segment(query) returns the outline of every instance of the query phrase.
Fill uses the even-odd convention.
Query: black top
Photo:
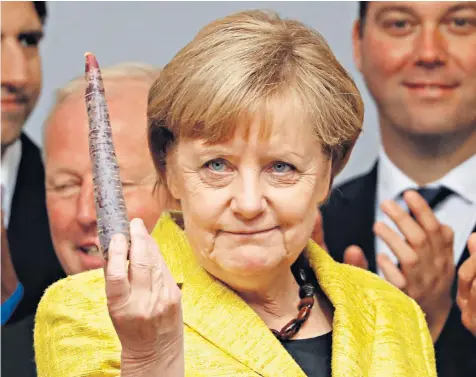
[[[281,343],[308,377],[331,377],[332,336],[332,331],[324,335],[312,338],[306,339],[291,340]]]

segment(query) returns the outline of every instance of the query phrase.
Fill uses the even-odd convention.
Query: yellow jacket
[[[423,313],[415,302],[377,276],[369,272],[336,262],[314,243],[310,241],[308,250],[311,264],[324,291],[334,306],[332,364],[332,377],[432,377],[436,376],[433,346]],[[199,266],[183,232],[168,214],[163,214],[152,234],[159,245],[163,256],[177,283],[182,283],[182,300],[185,331],[186,377],[258,377],[305,377],[304,373],[253,310],[238,296]],[[67,277],[53,285],[45,292],[38,309],[34,334],[38,377],[104,377],[120,375],[120,345],[108,314],[102,269]]]

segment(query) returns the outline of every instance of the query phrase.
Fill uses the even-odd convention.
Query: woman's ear
[[[176,200],[180,200],[181,198],[179,186],[178,184],[176,175],[172,172],[172,168],[171,170],[170,168],[166,170],[166,175],[165,173],[166,179],[166,184],[169,191],[172,197]]]
[[[180,200],[175,199],[171,193],[165,180],[161,178],[158,180],[154,189],[157,194],[157,198],[162,208],[169,210],[181,210],[181,205]]]

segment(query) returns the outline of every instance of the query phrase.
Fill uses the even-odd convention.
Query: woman
[[[181,204],[183,213],[162,215],[150,238],[138,218],[131,222],[132,246],[127,264],[127,243],[121,235],[113,238],[104,277],[101,271],[86,272],[55,284],[46,293],[38,310],[35,332],[36,359],[39,377],[100,376],[356,376],[436,376],[432,344],[421,309],[401,292],[367,271],[334,262],[325,251],[309,240],[316,219],[318,205],[326,199],[334,177],[345,165],[362,126],[363,104],[357,88],[320,35],[296,21],[286,21],[273,14],[254,11],[235,14],[206,26],[164,69],[148,95],[149,145],[160,180]]]

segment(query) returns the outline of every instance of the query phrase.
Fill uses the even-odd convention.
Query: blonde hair
[[[332,161],[334,174],[340,171],[362,128],[364,106],[359,92],[353,80],[337,60],[323,37],[317,32],[297,21],[281,19],[277,13],[256,10],[237,13],[213,22],[208,25],[166,65],[149,91],[148,109],[149,145],[157,170],[163,179],[167,152],[174,141],[183,138],[203,138],[210,144],[230,139],[238,125],[245,125],[256,115],[272,116],[269,110],[272,103],[290,99],[312,127],[313,131]]]

